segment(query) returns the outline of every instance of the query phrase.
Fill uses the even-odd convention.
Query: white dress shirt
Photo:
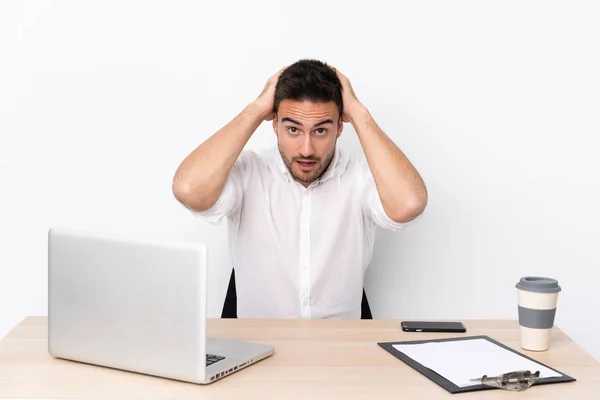
[[[306,188],[294,180],[276,148],[263,154],[247,150],[242,152],[231,171],[219,199],[211,209],[201,212],[191,210],[193,214],[216,224],[227,218],[231,257],[235,271],[238,318],[360,318],[364,274],[371,258],[377,226],[394,230],[406,225],[392,221],[385,213],[366,159],[352,159],[337,148],[329,167],[320,178]]]

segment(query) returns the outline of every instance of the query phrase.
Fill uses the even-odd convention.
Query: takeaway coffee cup
[[[516,285],[518,296],[518,310],[521,338],[521,348],[534,351],[546,351],[550,346],[550,339],[551,329],[554,324],[558,295],[561,290],[556,279],[541,277],[523,277]]]

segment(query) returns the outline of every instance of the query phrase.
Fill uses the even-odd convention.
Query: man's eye
[[[288,130],[288,132],[292,133],[296,133],[297,132],[297,128],[295,127],[289,127]]]
[[[327,130],[323,128],[318,128],[316,132],[321,135],[322,135],[328,132],[327,131]]]

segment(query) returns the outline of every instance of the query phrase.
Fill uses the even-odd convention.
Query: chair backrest
[[[237,318],[237,296],[235,280],[235,270],[232,270],[228,287],[223,307],[222,312],[221,318]],[[363,287],[362,301],[361,304],[361,319],[372,319],[372,315],[366,294],[366,293]]]

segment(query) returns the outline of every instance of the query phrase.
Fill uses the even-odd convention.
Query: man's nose
[[[313,145],[311,135],[307,133],[304,137],[303,144],[300,153],[302,157],[304,157],[308,158],[314,155],[315,153],[315,149]]]

